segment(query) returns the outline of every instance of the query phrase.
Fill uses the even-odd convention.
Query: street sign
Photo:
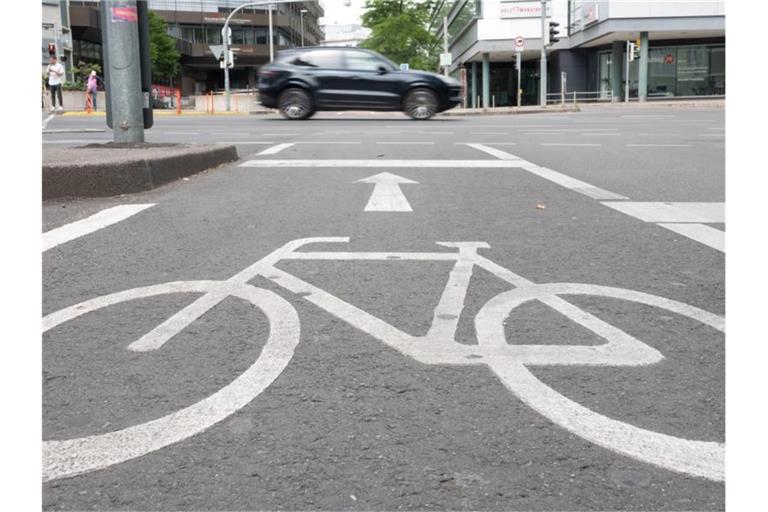
[[[441,53],[440,56],[440,66],[448,66],[452,65],[452,57],[451,53]]]
[[[400,69],[401,70],[409,70],[409,63],[402,63],[399,65]]]
[[[216,58],[217,59],[219,59],[223,54],[225,47],[225,45],[209,45],[209,48]]]
[[[522,52],[524,49],[525,41],[523,37],[521,36],[517,36],[514,41],[515,49],[516,52]]]

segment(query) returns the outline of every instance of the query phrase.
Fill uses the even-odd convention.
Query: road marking
[[[586,146],[590,147],[601,146],[603,145],[599,143],[560,143],[542,142],[544,143],[539,143],[539,145],[544,146]]]
[[[725,253],[725,232],[703,224],[691,223],[658,223],[658,225],[674,232],[701,243]]]
[[[42,252],[44,252],[59,245],[101,229],[126,219],[154,205],[154,203],[150,204],[136,204],[115,206],[101,211],[84,219],[48,231],[42,234],[43,242]]]
[[[420,131],[419,134],[433,134],[446,135],[450,135],[454,134],[454,132],[436,131]]]
[[[48,124],[55,116],[55,114],[50,114],[47,118],[43,120],[42,125],[42,129],[44,130],[46,129]]]
[[[504,161],[500,160],[388,160],[384,159],[362,160],[307,160],[291,159],[289,160],[250,160],[240,164],[240,167],[307,167],[311,168],[352,167],[397,168],[509,168],[520,167],[517,160]]]
[[[413,142],[414,141],[394,142],[381,141],[376,143],[376,144],[385,145],[404,145],[402,144],[409,145],[434,145],[435,143],[431,141]]]
[[[199,132],[177,131],[163,131],[159,132],[156,132],[156,134],[163,135],[163,134],[184,135],[198,135],[201,133]],[[227,132],[210,132],[213,134],[222,134]]]
[[[471,134],[476,135],[508,135],[508,132],[470,132]]]
[[[253,145],[257,144],[259,145],[274,144],[274,141],[216,141],[215,144],[238,145],[249,145],[249,144]]]
[[[620,133],[581,133],[582,136],[596,136],[600,137],[609,136],[622,136],[622,134]]]
[[[361,144],[361,142],[359,141],[299,141],[295,143],[298,144],[343,144],[341,145],[348,144],[354,145],[357,144]]]
[[[462,145],[472,144],[485,145],[517,145],[517,143],[515,142],[492,142],[472,143],[456,142],[453,144]]]
[[[625,196],[608,191],[550,169],[536,165],[517,156],[500,150],[483,145],[471,143],[466,145],[474,148],[492,155],[503,160],[516,162],[519,167],[531,173],[574,191],[595,199],[613,199],[617,200],[628,199]]]
[[[719,202],[635,202],[624,201],[620,202],[604,202],[603,204],[621,212],[647,222],[694,223],[725,223],[725,203]]]
[[[259,155],[270,155],[275,154],[285,149],[294,145],[296,143],[281,143],[266,149],[256,154]]]
[[[298,135],[298,133],[295,132],[291,133],[263,133],[259,135],[271,137],[273,136],[277,137],[278,136],[291,136]]]
[[[629,143],[625,145],[628,147],[690,147],[690,145],[688,144],[645,144]]]
[[[204,293],[203,298],[217,296],[219,303],[230,295],[248,302],[265,314],[269,322],[268,338],[257,359],[234,380],[203,400],[166,416],[116,431],[67,440],[48,440],[43,443],[43,482],[97,470],[141,456],[188,438],[211,427],[245,406],[268,387],[279,376],[290,361],[299,342],[300,323],[296,310],[276,293],[242,283],[206,281],[169,282],[168,283],[129,290],[95,298],[46,316],[43,320],[44,332],[62,323],[107,306],[137,299],[175,293]],[[187,315],[184,328],[198,318]]]
[[[69,139],[71,140],[43,140],[42,143],[45,144],[83,144],[94,143],[111,142],[113,139],[73,139],[75,140]]]
[[[412,208],[400,188],[400,184],[418,184],[418,182],[387,172],[383,172],[372,176],[355,181],[355,183],[371,183],[375,184],[373,191],[363,211],[380,211],[403,212],[411,212]]]
[[[49,134],[72,133],[101,133],[106,132],[106,129],[86,128],[72,128],[68,129],[49,129],[43,130],[42,134]]]
[[[672,118],[676,116],[672,115],[664,115],[638,114],[634,114],[632,115],[623,115],[620,117],[625,118]]]
[[[725,223],[725,203],[717,202],[706,203],[702,202],[609,202],[601,203],[611,208],[645,222],[654,223],[660,226],[725,253],[725,232],[705,225],[709,223]]]

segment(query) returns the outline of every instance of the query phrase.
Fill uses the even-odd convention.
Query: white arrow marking
[[[364,211],[388,211],[411,212],[412,209],[406,198],[400,188],[399,184],[417,184],[419,183],[388,172],[383,172],[355,182],[372,183],[376,184]]]

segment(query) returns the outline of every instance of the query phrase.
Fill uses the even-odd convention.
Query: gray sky
[[[363,12],[363,6],[366,0],[351,0],[351,4],[348,8],[344,4],[344,0],[321,0],[325,13],[324,21],[321,20],[321,23],[330,25],[337,24],[342,25],[346,24],[361,23],[360,19]]]

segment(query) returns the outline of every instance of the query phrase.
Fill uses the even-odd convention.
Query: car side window
[[[338,51],[332,50],[315,50],[302,53],[295,56],[290,62],[292,64],[298,66],[326,69],[338,69],[342,67],[341,62],[342,61],[341,56]]]
[[[377,71],[381,67],[390,68],[384,61],[372,54],[365,52],[355,51],[351,51],[345,53],[346,61],[346,68],[350,70],[363,71]]]

